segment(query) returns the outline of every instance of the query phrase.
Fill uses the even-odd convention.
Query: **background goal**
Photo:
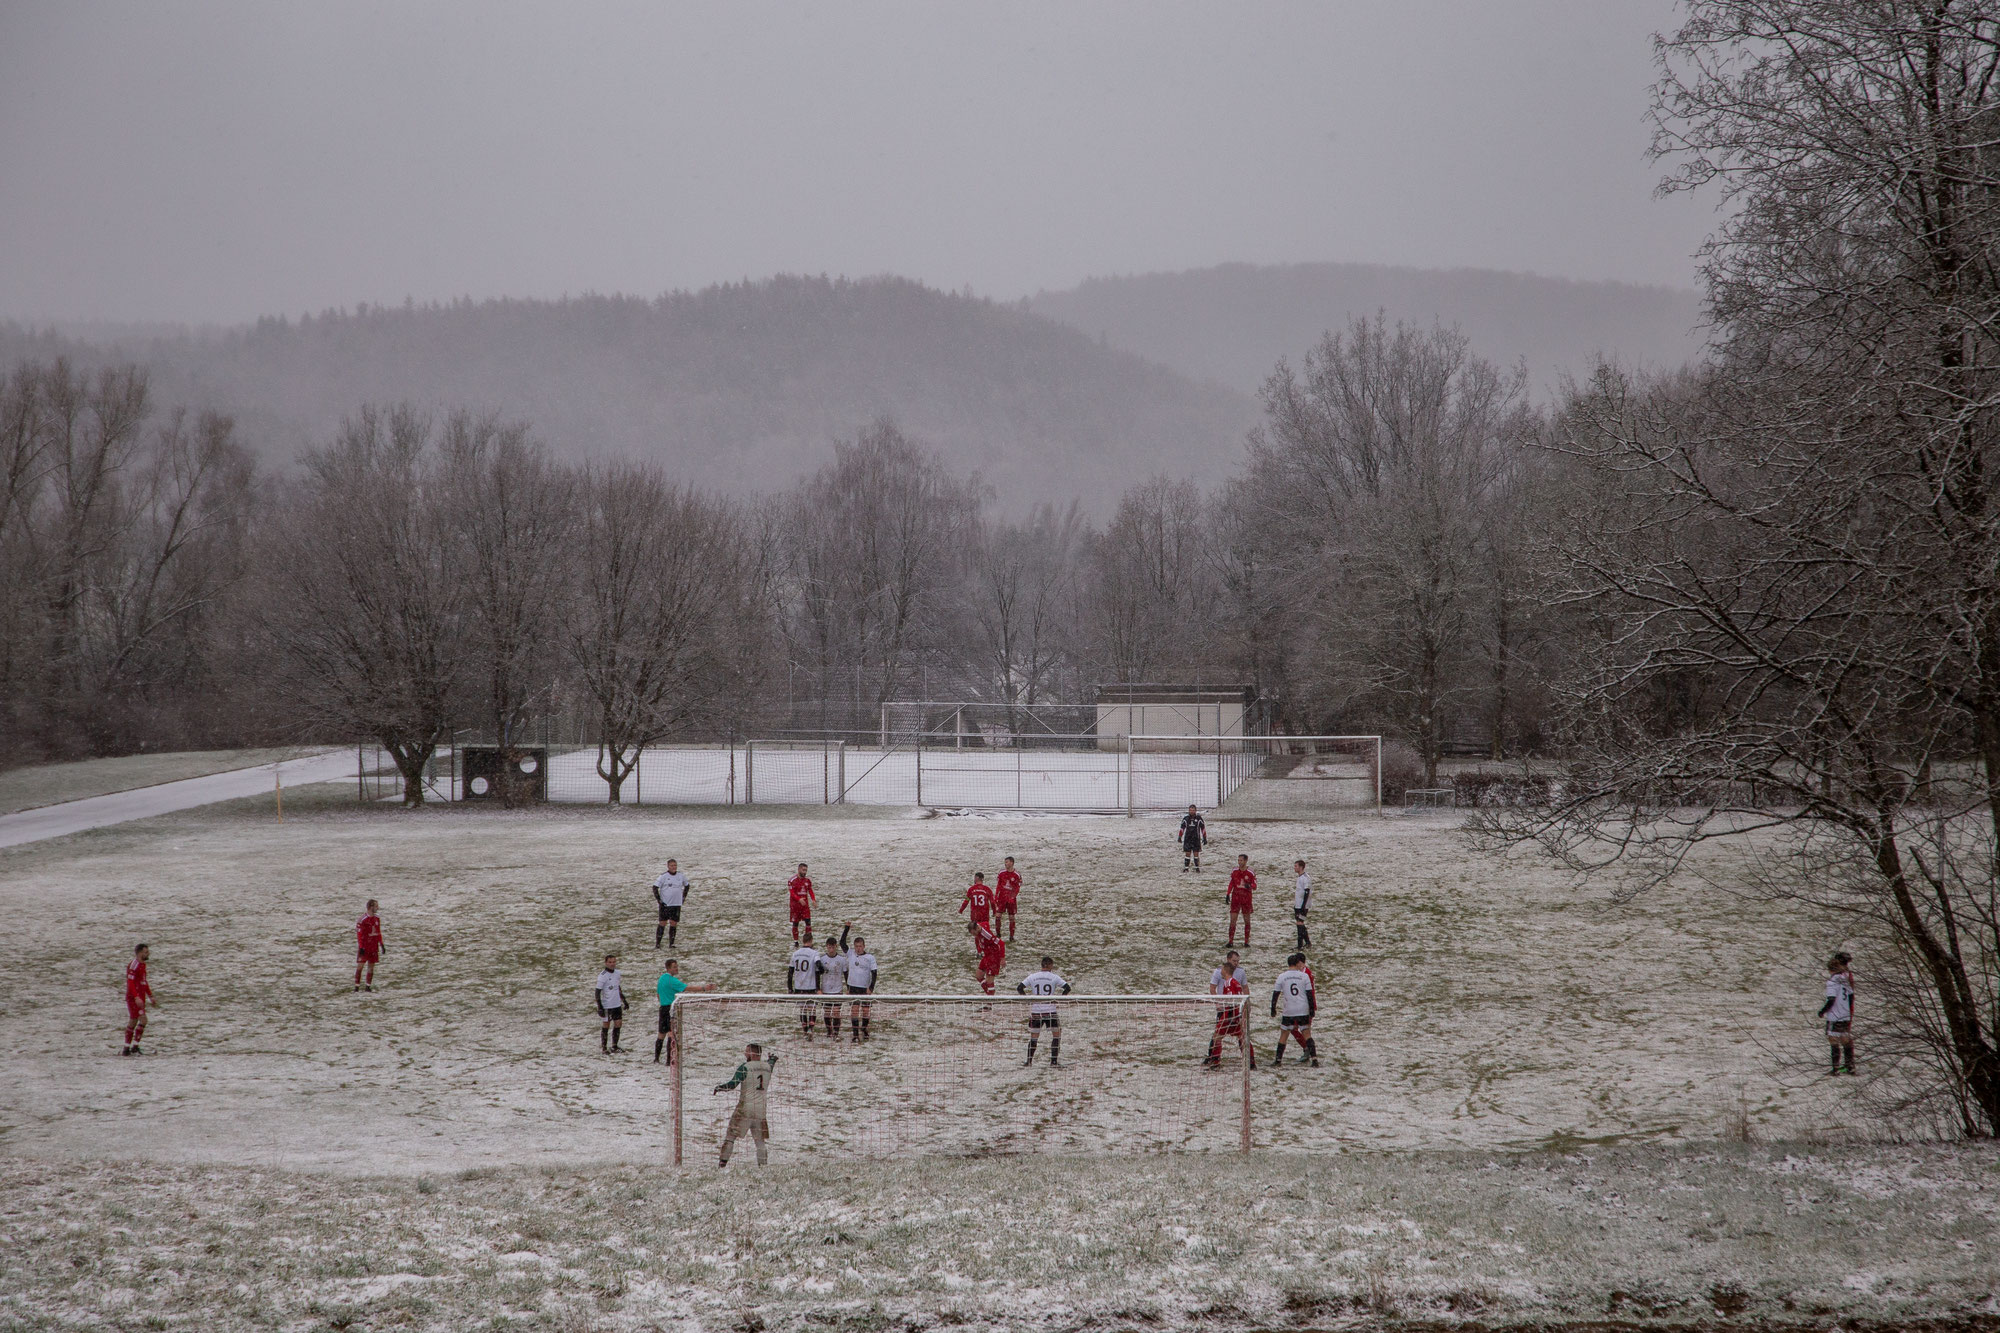
[[[1052,1032],[1040,1029],[1035,1064],[1025,1067],[1032,996],[884,995],[869,997],[869,1040],[853,1042],[851,1022],[857,997],[830,997],[842,1011],[839,1038],[824,1035],[822,1002],[785,995],[684,995],[674,1005],[681,1052],[673,1078],[673,1161],[714,1159],[735,1102],[735,1093],[711,1093],[736,1070],[750,1041],[779,1056],[768,1098],[771,1148],[780,1161],[813,1151],[876,1157],[1183,1151],[1249,1151],[1250,1086],[1247,1056],[1231,1034],[1223,1042],[1219,1067],[1202,1067],[1221,1015],[1248,1020],[1246,996],[1066,996],[1056,1001],[1062,1042],[1060,1068],[1048,1065]],[[802,1004],[816,1023],[811,1041],[802,1029]]]
[[[1381,808],[1381,738],[1377,736],[1195,736],[1175,734],[1009,734],[1002,745],[968,732],[939,743],[910,742],[882,747],[872,735],[859,743],[841,739],[752,740],[744,746],[742,800],[762,804],[843,803],[1119,812],[1166,811],[1193,805],[1251,817],[1307,818],[1336,811]]]

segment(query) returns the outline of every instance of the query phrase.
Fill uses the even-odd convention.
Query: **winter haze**
[[[1270,366],[1357,313],[1460,324],[1483,357],[1527,366],[1538,396],[1603,353],[1633,364],[1675,364],[1699,344],[1690,258],[1711,218],[1703,205],[1653,199],[1645,114],[1651,33],[1672,18],[1668,5],[1514,4],[1007,7],[607,7],[581,12],[479,7],[11,6],[0,18],[0,173],[33,187],[0,194],[0,351],[145,363],[160,401],[233,413],[246,446],[280,463],[368,400],[482,408],[524,420],[560,452],[651,457],[688,481],[741,493],[802,476],[873,418],[889,415],[961,471],[980,471],[1005,507],[1075,495],[1102,512],[1130,479],[1158,471],[1213,482],[1236,464]]]

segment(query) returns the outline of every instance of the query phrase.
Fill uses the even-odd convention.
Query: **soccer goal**
[[[1028,996],[938,995],[815,996],[682,994],[674,1008],[680,1055],[673,1068],[673,1161],[715,1159],[736,1103],[736,1093],[711,1091],[733,1077],[749,1042],[778,1057],[766,1096],[771,1148],[782,1160],[813,1152],[872,1158],[1250,1150],[1249,1010],[1244,996],[1067,996],[1051,1000]]]
[[[1306,818],[1348,810],[1382,810],[1381,737],[1377,735],[1194,737],[1162,735],[1128,736],[1129,797],[1131,811],[1173,809],[1192,804],[1237,817]]]

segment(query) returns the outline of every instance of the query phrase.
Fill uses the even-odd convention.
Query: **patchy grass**
[[[276,748],[158,753],[23,767],[0,771],[0,815],[49,805],[322,753],[319,747]]]
[[[1994,1249],[2000,1159],[1983,1147],[1622,1149],[1582,1155],[1412,1154],[874,1164],[839,1161],[690,1177],[640,1166],[474,1172],[445,1178],[349,1178],[290,1172],[8,1161],[0,1167],[0,1324],[310,1328],[919,1329],[962,1324],[1045,1329],[1584,1324],[1814,1327],[1923,1318],[1989,1328],[1996,1319]]]
[[[1100,817],[915,819],[900,811],[363,810],[332,789],[303,789],[278,824],[265,797],[0,852],[0,1058],[19,1076],[0,1084],[0,1151],[416,1172],[506,1163],[589,1162],[662,1152],[668,1089],[646,1056],[600,1057],[589,989],[604,951],[621,951],[634,1004],[632,1044],[646,1051],[657,962],[647,882],[670,854],[696,879],[679,950],[687,976],[753,992],[780,987],[787,950],[782,883],[798,859],[809,859],[822,889],[821,920],[853,918],[882,959],[885,991],[973,993],[971,960],[956,902],[971,872],[1015,854],[1027,879],[1010,979],[1047,950],[1083,992],[1202,991],[1222,945],[1221,874],[1182,875],[1171,849],[1172,820]],[[1313,862],[1323,1068],[1257,1076],[1256,1142],[1276,1148],[1570,1148],[1621,1142],[1854,1138],[1870,1128],[1851,1104],[1854,1081],[1790,1076],[1777,1055],[1817,1058],[1818,959],[1839,941],[1802,916],[1694,883],[1619,905],[1605,883],[1576,887],[1540,859],[1477,855],[1442,820],[1363,816],[1332,824],[1214,824],[1216,865],[1245,849],[1266,878],[1249,970],[1266,987],[1292,944],[1280,869],[1296,854]],[[154,945],[153,977],[160,999],[142,1061],[118,1058],[122,964],[139,938]],[[351,993],[352,924],[369,896],[383,901],[389,947],[374,995]],[[867,1065],[814,1047],[818,1093],[866,1104]],[[777,1158],[836,1144],[780,1134]],[[1191,1067],[1207,1034],[1174,1034]],[[1260,1013],[1252,1028],[1268,1056],[1276,1027]]]
[[[1835,1321],[1995,1328],[1995,1149],[1874,1143],[1849,1079],[1793,1078],[1785,1056],[1817,1059],[1818,958],[1841,942],[1816,921],[1729,893],[1733,852],[1712,848],[1688,884],[1619,904],[1609,880],[1576,886],[1536,858],[1475,855],[1447,819],[1366,816],[1320,824],[1212,822],[1215,866],[1246,850],[1265,879],[1249,967],[1264,987],[1291,945],[1282,868],[1297,854],[1313,861],[1323,1068],[1256,1076],[1256,1154],[1074,1155],[1030,1132],[1154,1057],[1184,1097],[1234,1096],[1231,1080],[1203,1083],[1196,1042],[1158,1052],[1076,1033],[1063,1078],[975,1061],[939,1122],[961,1156],[857,1158],[853,1141],[789,1112],[815,1100],[867,1106],[879,1060],[954,1053],[931,1031],[885,1031],[872,1048],[787,1047],[774,1094],[773,1166],[716,1169],[700,1138],[686,1170],[667,1168],[668,1080],[644,1055],[600,1056],[588,989],[604,950],[623,952],[643,1053],[655,959],[647,882],[670,854],[696,879],[680,950],[688,976],[745,991],[776,987],[787,950],[782,881],[800,858],[812,861],[825,921],[853,917],[883,958],[886,990],[972,992],[969,953],[955,905],[970,872],[1015,854],[1027,881],[1011,977],[1047,950],[1084,991],[1199,991],[1222,946],[1221,874],[1182,875],[1166,819],[915,817],[905,810],[361,810],[332,788],[289,793],[282,825],[261,797],[0,852],[0,1233],[0,1327],[924,1329],[969,1326],[1049,1329],[1551,1325],[1823,1328]],[[138,938],[150,940],[161,1000],[142,1060],[117,1056],[123,959]],[[384,901],[390,948],[374,995],[351,992],[352,922],[369,896]],[[976,1159],[997,1114],[1035,1155]]]

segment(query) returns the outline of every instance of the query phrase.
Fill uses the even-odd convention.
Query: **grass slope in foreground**
[[[251,1170],[6,1162],[0,1169],[6,1246],[0,1249],[0,1326],[176,1328],[934,1329],[958,1326],[1082,1330],[1452,1324],[1467,1328],[1574,1323],[1759,1328],[1996,1326],[1996,1160],[1990,1148],[1846,1147],[1817,1149],[1636,1147],[1583,1155],[1430,1153],[1074,1161],[852,1163],[831,1152],[808,1164],[696,1181],[637,1166],[373,1180]]]

